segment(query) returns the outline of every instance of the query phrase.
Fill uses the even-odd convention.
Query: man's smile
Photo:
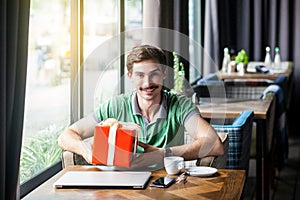
[[[148,87],[142,88],[141,86],[140,89],[142,92],[151,93],[155,91],[158,87],[157,85],[152,85]]]

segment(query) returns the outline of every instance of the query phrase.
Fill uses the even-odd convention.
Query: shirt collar
[[[167,96],[165,92],[162,92],[162,99],[159,110],[157,115],[157,119],[160,118],[166,118],[167,116]],[[134,115],[138,115],[142,116],[142,114],[138,105],[137,100],[137,95],[136,91],[135,91],[132,96],[132,105],[133,113]]]

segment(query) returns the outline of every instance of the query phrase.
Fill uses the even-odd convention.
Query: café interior
[[[1,55],[1,87],[1,126],[0,199],[6,200],[17,199],[173,199],[300,199],[300,138],[298,134],[298,115],[300,109],[300,27],[300,0],[259,0],[249,1],[227,0],[98,0],[56,0],[51,2],[34,0],[2,0],[1,5]],[[199,110],[202,117],[207,120],[219,135],[224,145],[225,156],[200,158],[194,161],[185,161],[185,169],[205,167],[217,169],[217,173],[207,176],[183,176],[187,173],[176,176],[178,183],[165,188],[154,188],[147,186],[141,190],[133,189],[89,188],[55,189],[52,184],[67,171],[91,171],[99,168],[87,164],[83,159],[70,152],[62,150],[57,143],[57,138],[66,127],[92,112],[95,106],[111,97],[131,91],[132,87],[126,76],[126,57],[131,48],[141,44],[148,44],[160,47],[166,52],[167,64],[171,72],[165,84],[167,90],[174,90],[190,98]],[[160,176],[167,176],[163,168],[152,173],[151,181]],[[184,135],[184,142],[188,143],[192,139]]]

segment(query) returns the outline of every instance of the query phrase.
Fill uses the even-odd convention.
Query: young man
[[[163,83],[167,76],[168,69],[164,52],[159,48],[148,45],[142,45],[133,48],[127,58],[127,64],[128,76],[136,88],[132,93],[117,96],[100,105],[93,114],[86,117],[73,124],[62,133],[58,140],[60,147],[67,150],[83,156],[88,163],[91,163],[91,155],[90,150],[86,148],[83,140],[93,136],[94,128],[99,122],[108,118],[114,118],[119,121],[128,122],[133,122],[140,125],[142,134],[139,140],[139,146],[143,148],[143,153],[133,160],[132,167],[138,167],[149,166],[155,164],[162,163],[165,156],[175,155],[184,157],[185,161],[199,158],[210,155],[222,155],[224,152],[222,143],[214,130],[200,115],[199,111],[189,98],[182,95],[176,95],[164,90],[163,89]],[[184,144],[184,130],[195,140],[188,144]]]

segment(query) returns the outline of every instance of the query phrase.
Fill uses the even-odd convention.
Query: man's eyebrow
[[[135,70],[134,74],[144,74],[144,72],[136,71]]]
[[[161,72],[162,71],[158,68],[154,70],[149,72],[150,74],[153,73],[157,72]],[[138,74],[143,74],[146,72],[136,71],[133,73]]]
[[[161,69],[159,68],[156,69],[150,72],[151,73],[158,71],[161,72]]]

